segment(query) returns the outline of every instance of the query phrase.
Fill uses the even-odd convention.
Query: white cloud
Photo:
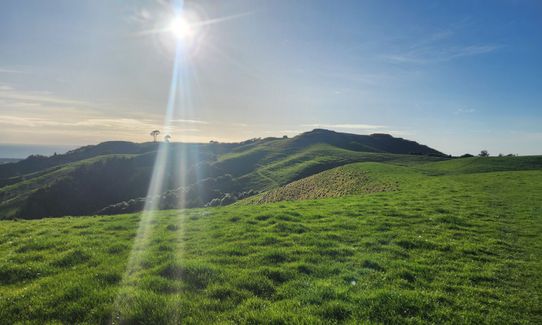
[[[13,87],[6,85],[0,85],[0,91],[9,91],[14,89]]]
[[[20,69],[21,68],[5,67],[0,67],[0,73],[18,74],[27,74],[30,72]]]
[[[468,114],[476,112],[476,109],[470,108],[460,108],[455,111],[455,114]]]
[[[382,56],[384,60],[394,63],[430,64],[431,63],[447,62],[455,59],[486,54],[496,51],[501,47],[497,45],[468,45],[470,46],[454,47],[437,47],[429,46],[407,51],[403,53]]]
[[[173,123],[190,124],[209,124],[209,122],[205,121],[198,120],[186,119],[174,119],[170,121]]]
[[[45,104],[66,105],[89,106],[93,106],[89,103],[84,101],[69,99],[64,97],[56,96],[48,92],[38,91],[23,91],[19,90],[7,85],[3,85],[0,89],[0,100],[5,101],[11,103],[19,103],[24,102],[28,103]]]
[[[403,44],[402,48],[394,53],[382,55],[381,58],[388,62],[402,64],[425,64],[445,62],[461,58],[476,56],[491,53],[496,51],[503,46],[489,43],[471,44],[466,44],[463,42],[454,42],[453,36],[460,33],[468,33],[468,24],[465,20],[448,26],[443,29],[425,36],[416,37],[420,40],[411,43]]]
[[[129,17],[130,20],[140,23],[145,23],[149,22],[152,18],[150,11],[144,8],[139,8],[134,11]]]
[[[296,135],[305,132],[305,130],[267,130],[269,131],[264,131],[264,133],[269,134],[271,134],[275,136],[290,135]]]
[[[324,128],[335,129],[351,129],[372,130],[377,130],[386,128],[387,127],[382,125],[364,124],[303,124],[302,127]]]

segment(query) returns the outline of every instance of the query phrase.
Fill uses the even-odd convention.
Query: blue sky
[[[234,141],[257,137],[292,135],[318,127],[363,134],[383,132],[415,140],[451,154],[475,153],[485,148],[492,153],[542,154],[542,2],[534,0],[450,1],[288,1],[228,0],[185,2],[185,12],[191,15],[195,35],[185,47],[181,87],[170,133],[175,141]],[[171,6],[164,0],[142,1],[8,1],[2,1],[0,15],[0,142],[7,144],[80,145],[109,140],[150,141],[149,130],[162,127],[172,72],[175,38],[168,32],[151,32],[168,26],[172,16]]]

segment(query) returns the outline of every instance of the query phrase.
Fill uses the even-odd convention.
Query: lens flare
[[[186,144],[174,144],[166,141],[158,143],[152,174],[143,210],[141,214],[135,238],[117,296],[114,303],[114,308],[111,319],[111,324],[121,324],[126,321],[122,318],[136,307],[138,294],[137,288],[144,272],[144,265],[152,247],[152,240],[157,235],[156,231],[160,226],[156,219],[158,209],[160,209],[162,194],[169,189],[167,184],[169,180],[166,171],[171,161],[177,161],[176,166],[181,169],[177,176],[178,195],[177,210],[174,221],[179,230],[177,234],[178,240],[173,261],[183,259],[184,245],[183,235],[186,216],[186,195],[188,168],[190,164],[190,154],[197,158],[199,150],[197,146],[192,149]],[[196,12],[184,9],[184,0],[173,0],[173,15],[171,20],[165,19],[158,28],[140,33],[142,35],[159,35],[160,41],[165,41],[175,49],[169,95],[165,112],[162,130],[169,134],[172,130],[172,122],[175,117],[186,119],[190,119],[193,106],[190,85],[190,58],[195,55],[205,35],[207,26],[239,18],[251,14],[248,13],[212,19],[204,19]],[[171,316],[174,323],[178,323],[177,314]],[[183,140],[181,135],[176,135],[176,139]],[[196,170],[196,177],[199,178],[199,171]],[[175,41],[171,42],[173,36]]]
[[[194,31],[192,27],[187,21],[187,20],[182,17],[175,17],[171,22],[169,26],[169,30],[178,40],[182,41],[189,40],[193,37],[194,33]]]

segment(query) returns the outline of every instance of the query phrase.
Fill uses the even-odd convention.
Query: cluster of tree
[[[160,130],[154,130],[150,132],[150,134],[153,138],[153,142],[156,143],[159,135],[161,134]],[[171,136],[168,134],[167,133],[164,137],[164,141],[167,143],[169,143],[171,140]]]
[[[197,193],[198,189],[191,187],[171,190],[159,195],[151,197],[145,197],[133,199],[110,205],[98,211],[97,214],[116,214],[137,212],[143,210],[146,205],[158,209],[169,209],[188,208],[205,206],[208,207],[229,205],[239,200],[258,194],[258,192],[251,190],[238,193],[234,192],[223,193],[221,192],[215,192],[215,196],[206,203],[202,200],[206,194],[209,198],[210,193]]]
[[[490,155],[488,151],[487,150],[483,150],[477,155],[480,157],[490,157]],[[504,155],[501,153],[499,153],[498,157],[511,157],[518,156],[515,154],[510,154]],[[474,155],[467,153],[460,156],[462,158],[474,157]]]
[[[148,173],[140,171],[130,158],[112,158],[101,160],[92,164],[87,164],[79,167],[69,174],[63,176],[51,183],[33,192],[21,208],[19,214],[27,218],[37,218],[46,216],[83,215],[95,212],[101,208],[113,203],[144,195],[148,186],[149,180]]]
[[[259,138],[253,138],[240,142],[241,145],[249,144],[254,143],[262,139],[260,138],[262,137],[257,137]]]

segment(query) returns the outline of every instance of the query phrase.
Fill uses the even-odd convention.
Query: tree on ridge
[[[153,138],[154,142],[157,142],[157,138],[160,133],[160,131],[158,130],[153,130],[150,134]]]

